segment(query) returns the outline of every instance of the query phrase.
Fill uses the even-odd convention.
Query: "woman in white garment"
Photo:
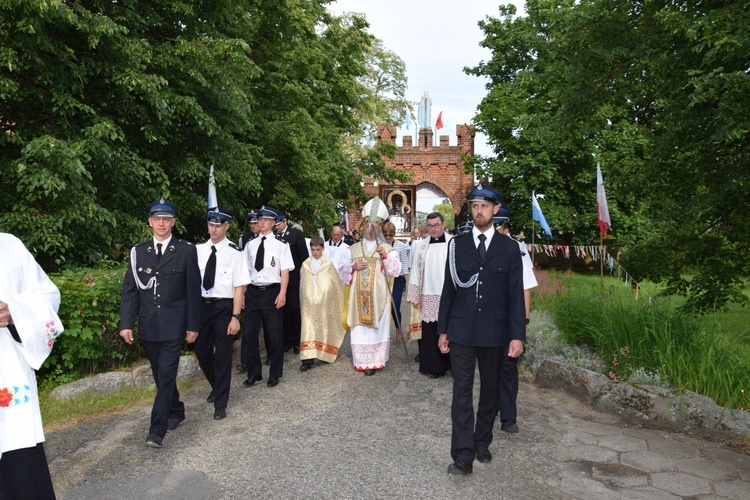
[[[42,443],[44,438],[34,369],[39,369],[51,351],[55,338],[62,333],[63,327],[57,315],[60,299],[60,293],[19,239],[9,234],[0,233],[0,498],[21,499],[55,499],[48,466]]]

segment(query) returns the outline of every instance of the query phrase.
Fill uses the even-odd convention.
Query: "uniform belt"
[[[273,283],[275,284],[259,285],[250,285],[251,288],[259,290],[265,290],[272,289],[277,287],[281,287],[279,283]]]
[[[201,300],[205,303],[213,303],[232,300],[234,299],[230,298],[207,298],[205,297]]]

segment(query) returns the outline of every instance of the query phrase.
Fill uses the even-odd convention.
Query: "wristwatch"
[[[238,314],[232,314],[232,317],[236,318],[236,319],[240,320],[242,316],[241,313],[236,313]]]

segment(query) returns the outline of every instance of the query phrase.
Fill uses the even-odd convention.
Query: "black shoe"
[[[221,420],[225,418],[226,416],[226,409],[224,408],[216,408],[214,414],[214,420]]]
[[[266,366],[270,366],[271,362],[270,356],[266,358],[265,364]]]
[[[312,365],[308,363],[303,362],[300,368],[301,372],[305,372],[311,369],[312,367]]]
[[[284,346],[284,348],[283,352],[285,353],[292,349],[292,346],[290,345],[286,346]]]
[[[491,462],[492,458],[492,455],[488,448],[483,447],[478,449],[476,453],[476,458],[479,462],[483,463],[487,463]]]
[[[473,472],[473,468],[471,464],[461,460],[456,460],[455,462],[449,465],[447,471],[449,474],[462,475],[470,474]]]
[[[377,372],[374,370],[365,370],[364,373],[365,376],[371,376],[375,374]]]
[[[444,372],[442,373],[435,373],[429,374],[429,377],[432,379],[437,379],[442,377],[446,374]]]
[[[299,354],[300,352],[300,347],[298,346],[294,346],[293,349],[294,354]]]
[[[503,421],[501,424],[501,430],[506,432],[513,433],[518,433],[519,429],[518,425],[514,422],[508,421]]]
[[[243,383],[244,386],[248,387],[253,386],[256,382],[261,381],[263,380],[262,375],[252,375],[247,378]]]
[[[168,418],[168,425],[167,427],[169,431],[173,431],[173,430],[177,429],[181,422],[185,420],[184,416],[180,417]]]
[[[145,442],[145,446],[153,448],[162,448],[162,438],[161,438],[156,435],[150,434],[147,438]]]
[[[236,370],[241,373],[247,372],[248,371],[248,367],[246,363],[241,363],[236,366]]]
[[[213,389],[208,396],[206,401],[208,402],[206,403],[212,403],[215,401],[215,397]]]
[[[415,356],[414,361],[418,363],[420,362],[420,356],[419,354]]]
[[[267,383],[268,387],[274,387],[278,385],[279,381],[280,380],[276,377],[269,377],[269,379]]]

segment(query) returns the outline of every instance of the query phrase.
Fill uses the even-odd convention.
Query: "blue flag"
[[[534,193],[532,191],[532,220],[539,222],[541,227],[550,238],[552,235],[550,228],[544,216],[536,198]]]

